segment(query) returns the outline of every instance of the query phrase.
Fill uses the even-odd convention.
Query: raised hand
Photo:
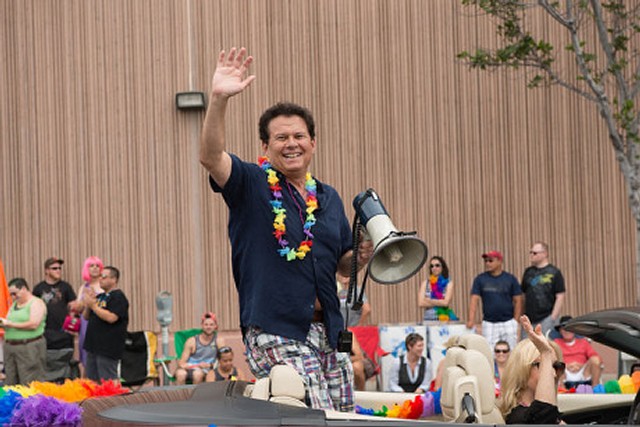
[[[212,88],[211,86],[212,95],[219,95],[227,97],[231,97],[242,91],[255,79],[255,75],[247,76],[247,70],[253,60],[252,55],[245,58],[246,50],[244,47],[238,50],[234,46],[227,54],[223,49],[219,54],[217,66],[212,79]]]
[[[547,352],[554,354],[554,351],[549,342],[542,332],[541,324],[536,325],[536,328],[534,329],[529,319],[526,315],[522,315],[520,318],[522,328],[527,334],[529,338],[536,347],[541,354]]]

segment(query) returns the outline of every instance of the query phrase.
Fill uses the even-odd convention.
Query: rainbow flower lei
[[[430,275],[429,281],[431,294],[431,298],[440,300],[444,299],[444,294],[446,286],[449,284],[450,279],[441,276]],[[442,322],[450,321],[450,320],[454,321],[459,320],[451,308],[447,307],[441,307],[437,306],[439,307],[434,307],[437,319]]]
[[[258,157],[258,163],[261,168],[267,174],[267,182],[274,198],[270,202],[275,217],[273,224],[274,229],[273,233],[280,246],[278,253],[288,261],[292,261],[296,259],[304,259],[307,253],[311,251],[312,241],[314,237],[311,231],[312,226],[316,224],[316,219],[313,213],[318,207],[317,197],[317,189],[316,182],[308,171],[305,178],[305,188],[307,192],[306,203],[306,218],[303,227],[303,231],[306,237],[295,250],[289,247],[289,243],[286,239],[286,228],[285,224],[286,210],[283,206],[282,197],[282,190],[279,179],[276,172],[271,166],[269,159],[265,156]]]

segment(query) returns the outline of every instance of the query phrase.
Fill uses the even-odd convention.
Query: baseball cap
[[[61,259],[57,257],[51,257],[46,260],[44,264],[45,269],[47,269],[52,265],[58,263],[62,265],[63,263],[64,265],[64,260]]]
[[[494,250],[492,250],[482,254],[482,258],[491,258],[498,259],[502,261],[503,260],[503,256],[500,251]]]
[[[555,328],[558,332],[560,328],[564,328],[568,322],[572,319],[572,316],[562,316],[559,321]]]

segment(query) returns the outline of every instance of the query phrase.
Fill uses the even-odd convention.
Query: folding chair
[[[354,334],[360,345],[363,351],[374,364],[374,377],[376,381],[376,390],[380,389],[380,375],[381,370],[380,363],[380,357],[383,357],[389,354],[379,346],[379,330],[377,326],[355,326],[348,329]]]
[[[125,343],[125,350],[120,363],[120,375],[122,385],[133,388],[140,388],[149,381],[153,381],[155,386],[159,386],[159,375],[154,360],[157,348],[157,337],[155,333],[150,331],[137,331],[135,332],[127,332]]]
[[[175,356],[166,356],[162,358],[153,360],[156,364],[161,365],[164,372],[165,378],[169,380],[169,382],[175,382],[175,376],[170,372],[168,364],[172,361],[179,360],[181,356],[187,339],[202,333],[202,328],[194,328],[174,332],[174,346]]]

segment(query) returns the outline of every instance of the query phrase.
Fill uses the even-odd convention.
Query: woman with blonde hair
[[[562,355],[558,347],[542,334],[541,326],[537,324],[535,331],[528,317],[524,314],[520,319],[523,330],[527,333],[528,338],[521,341],[512,351],[505,369],[501,387],[502,396],[499,406],[507,424],[557,424],[561,422],[557,405],[557,385],[559,378],[563,375],[565,366],[561,359]]]

